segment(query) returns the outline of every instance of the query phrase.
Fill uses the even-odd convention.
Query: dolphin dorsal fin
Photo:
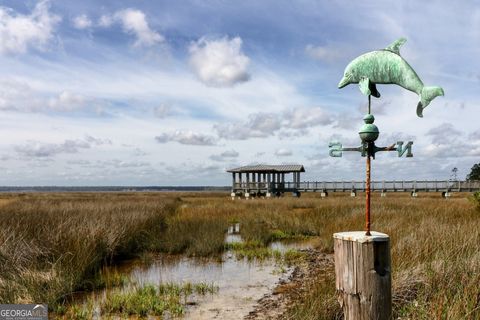
[[[400,51],[399,50],[402,45],[407,41],[405,38],[399,38],[387,47],[384,49],[390,51],[399,55],[400,55]]]

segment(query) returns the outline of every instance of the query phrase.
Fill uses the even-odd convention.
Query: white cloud
[[[340,46],[327,45],[323,46],[315,46],[309,43],[305,48],[305,53],[311,58],[319,61],[332,62],[340,60],[344,58],[348,49]]]
[[[165,118],[171,115],[172,115],[172,108],[168,105],[162,104],[154,108],[154,115],[159,118]]]
[[[47,44],[53,36],[54,30],[56,26],[61,20],[59,16],[49,12],[49,1],[41,1],[36,5],[31,14],[27,15],[19,14],[7,7],[0,7],[0,53],[25,53],[29,47],[41,50],[44,50]]]
[[[230,40],[226,37],[221,39],[211,40],[203,37],[196,42],[192,43],[189,48],[190,56],[190,64],[198,79],[208,86],[217,87],[230,87],[238,83],[244,82],[249,80],[250,76],[248,72],[249,58],[241,51],[242,41],[238,36]]]
[[[307,128],[312,127],[331,124],[333,121],[330,115],[321,108],[316,107],[314,108],[299,108],[287,109],[282,113],[262,113],[264,112],[250,114],[247,121],[215,125],[214,128],[217,132],[220,138],[235,140],[245,140],[251,138],[265,138],[273,135],[282,129],[287,129],[280,132],[279,135],[281,138],[292,137],[299,137],[308,134]]]
[[[439,145],[446,144],[454,144],[457,139],[462,135],[462,132],[458,130],[450,123],[443,123],[436,127],[430,129],[425,135],[432,137],[432,143]]]
[[[281,157],[291,156],[293,154],[292,151],[284,148],[280,148],[275,151],[275,155]]]
[[[80,139],[74,140],[68,139],[61,143],[46,143],[38,141],[27,141],[27,143],[20,145],[14,146],[15,151],[20,155],[28,158],[45,157],[50,157],[58,154],[65,153],[78,153],[82,149],[88,149],[95,145],[97,146],[107,144],[111,144],[111,141],[107,139],[106,140],[95,138],[91,136],[86,136],[85,139]]]
[[[149,167],[150,163],[143,161],[128,161],[117,159],[111,159],[107,160],[98,160],[94,162],[86,160],[71,161],[67,161],[67,163],[73,165],[77,165],[86,168],[98,168],[103,169],[111,167],[112,168],[122,169],[123,168],[136,168]]]
[[[90,144],[99,146],[100,145],[112,145],[112,141],[109,139],[104,139],[98,138],[88,135],[86,135],[84,140]]]
[[[99,18],[98,23],[98,25],[102,27],[110,27],[113,23],[114,22],[112,16],[108,15],[103,15]]]
[[[240,154],[236,151],[232,149],[233,150],[228,150],[223,152],[220,154],[212,155],[209,157],[211,160],[218,161],[225,161],[234,159],[238,157],[239,155]]]
[[[473,132],[469,135],[469,139],[473,139],[479,141],[480,141],[480,130],[475,130],[477,131]]]
[[[81,14],[83,15],[76,16],[73,20],[73,26],[78,29],[86,29],[92,26],[92,24],[93,24],[91,20],[86,14]]]
[[[113,15],[113,18],[109,18],[108,16],[102,16],[100,19],[100,24],[103,26],[110,26],[113,20],[119,21],[122,25],[124,31],[129,34],[133,34],[136,38],[134,46],[138,47],[145,46],[152,46],[156,44],[164,41],[164,37],[157,32],[151,29],[147,22],[145,14],[141,10],[133,9],[129,8],[124,10],[118,11]]]
[[[0,109],[21,111],[26,112],[39,112],[52,111],[65,112],[74,111],[86,107],[90,104],[94,105],[95,99],[90,99],[82,95],[74,93],[70,91],[63,91],[58,94],[48,96],[45,94],[33,89],[28,83],[17,81],[10,79],[0,79]]]
[[[171,133],[164,133],[160,135],[155,137],[155,140],[159,143],[167,143],[172,141],[187,145],[203,145],[201,146],[216,145],[216,139],[212,136],[204,134],[191,131],[186,131],[178,130]]]
[[[475,132],[469,134],[455,129],[454,125],[450,123],[443,123],[427,131],[426,136],[431,136],[431,144],[427,145],[424,150],[425,154],[431,157],[444,158],[457,158],[460,156],[469,157],[467,156],[476,157],[480,156],[480,140],[467,138],[474,136]]]
[[[224,124],[218,124],[214,126],[220,138],[236,140],[245,140],[251,138],[257,138],[259,137],[264,138],[272,135],[281,128],[281,116],[271,113],[255,113],[249,115],[247,122],[239,122]]]
[[[280,131],[277,135],[279,138],[280,139],[286,139],[299,138],[307,135],[310,133],[309,130],[305,129],[301,129],[297,130],[284,130]]]
[[[62,91],[58,96],[50,98],[48,102],[48,106],[53,110],[58,111],[72,111],[76,109],[82,108],[85,104],[87,100],[84,96],[67,91]]]
[[[327,125],[332,123],[333,121],[330,115],[321,108],[319,106],[314,108],[296,108],[289,110],[285,111],[284,117],[288,122],[287,126],[290,128],[299,129],[321,125]]]

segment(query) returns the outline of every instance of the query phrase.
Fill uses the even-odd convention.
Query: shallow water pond
[[[127,277],[129,283],[135,284],[126,286],[121,289],[126,292],[134,287],[140,287],[150,284],[156,285],[170,283],[180,284],[185,283],[203,283],[215,285],[218,289],[217,293],[202,295],[194,294],[187,297],[185,302],[186,308],[182,317],[186,319],[240,319],[253,310],[257,300],[272,291],[282,277],[288,277],[292,269],[278,266],[273,259],[267,259],[262,261],[256,260],[237,259],[233,252],[227,251],[219,258],[195,258],[178,255],[174,256],[161,254],[154,256],[146,263],[139,259],[131,261],[105,271],[109,272],[117,272]],[[276,242],[271,244],[269,248],[283,252],[292,249],[304,249],[312,247],[312,241],[293,242]],[[239,225],[235,224],[229,229],[226,235],[226,242],[240,242]],[[104,290],[100,292],[94,292],[87,295],[99,305],[109,292]],[[94,307],[95,318],[100,319],[100,309],[98,305]],[[89,299],[84,296],[83,301]]]

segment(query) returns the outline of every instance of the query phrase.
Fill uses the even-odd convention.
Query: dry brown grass
[[[174,200],[157,194],[132,195],[103,193],[98,194],[32,194],[4,195],[3,200],[9,202],[0,208],[0,303],[45,302],[53,305],[62,300],[62,296],[78,289],[91,287],[90,282],[102,265],[110,263],[117,258],[122,258],[146,250],[155,245],[159,233],[163,230],[166,216],[174,214]]]
[[[458,194],[447,200],[441,198],[439,194],[420,194],[418,199],[411,199],[408,194],[398,193],[381,198],[375,193],[373,203],[373,229],[387,233],[391,236],[392,252],[394,307],[395,318],[410,319],[480,319],[480,213],[468,199],[469,194]],[[362,230],[364,223],[364,201],[362,193],[356,199],[340,193],[326,199],[310,194],[300,199],[286,197],[281,199],[231,200],[224,198],[184,197],[183,215],[192,216],[206,216],[217,224],[218,231],[230,221],[240,221],[242,235],[245,239],[265,243],[274,240],[279,231],[290,236],[315,235],[320,238],[319,249],[326,252],[333,252],[333,233],[341,231]],[[309,293],[288,312],[291,319],[335,319],[341,316],[335,296],[333,269],[328,269],[309,284]],[[202,228],[197,228],[196,233],[202,236]]]
[[[2,273],[0,288],[1,301],[58,301],[59,296],[76,288],[105,261],[136,252],[153,249],[173,253],[186,253],[190,255],[213,255],[223,251],[225,231],[231,223],[240,222],[242,238],[266,244],[280,237],[319,236],[318,248],[325,252],[333,252],[333,232],[363,229],[364,209],[363,194],[354,199],[343,193],[322,200],[317,194],[306,194],[299,199],[287,197],[279,199],[230,200],[226,194],[188,193],[155,194],[69,194],[9,196],[14,201],[0,207],[1,245],[0,254]],[[381,198],[375,193],[373,201],[373,229],[391,235],[395,318],[405,319],[480,319],[480,213],[464,194],[446,200],[438,194],[420,194],[418,199],[412,199],[406,194],[388,194],[387,198]],[[327,269],[308,284],[309,292],[290,309],[288,316],[293,319],[334,319],[340,316],[335,297],[333,269]],[[168,207],[176,196],[182,198],[175,213]]]

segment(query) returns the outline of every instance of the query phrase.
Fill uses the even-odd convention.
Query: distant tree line
[[[471,168],[471,172],[467,175],[466,179],[470,181],[476,180],[480,180],[480,163],[478,163],[472,166],[474,167]]]

